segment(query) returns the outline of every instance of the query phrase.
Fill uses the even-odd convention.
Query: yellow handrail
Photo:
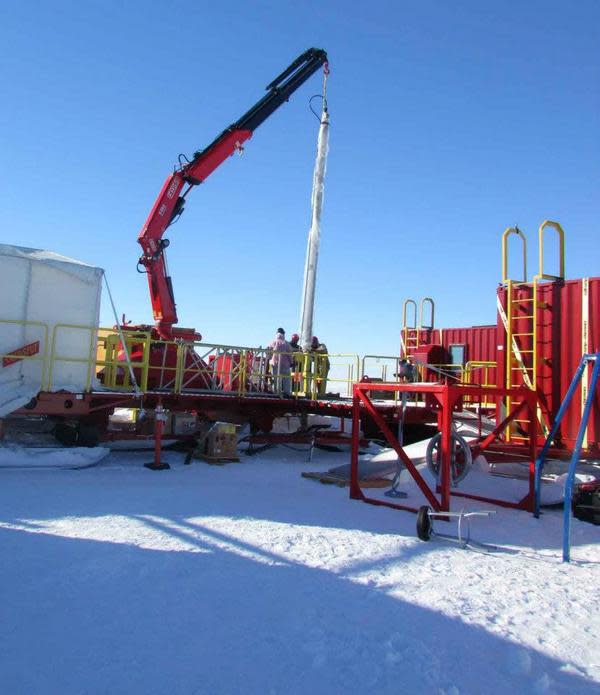
[[[523,279],[516,282],[527,282],[527,243],[526,238],[522,231],[517,226],[507,228],[502,235],[502,281],[504,285],[509,281],[508,274],[508,237],[514,234],[518,236],[521,239],[523,247]]]
[[[535,279],[563,280],[565,275],[565,244],[564,231],[562,227],[557,221],[546,220],[540,225],[538,234],[539,248],[539,272]],[[559,263],[560,275],[552,275],[544,272],[544,231],[548,228],[552,228],[557,232],[559,239]]]
[[[483,379],[478,379],[477,384],[485,387],[490,386],[496,386],[496,383],[489,382],[489,370],[497,368],[497,363],[494,361],[482,361],[470,360],[465,365],[465,383],[472,384],[473,383],[473,372],[476,370],[483,369]]]

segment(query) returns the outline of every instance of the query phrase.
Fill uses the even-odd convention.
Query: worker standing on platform
[[[270,356],[270,365],[274,392],[287,397],[291,397],[291,384],[292,348],[290,344],[285,338],[285,332],[283,328],[278,328],[276,334],[275,338],[270,344],[268,348]]]
[[[418,374],[415,365],[412,364],[410,358],[404,358],[399,361],[398,367],[398,371],[395,375],[399,380],[400,382],[407,383],[413,382],[417,381]]]
[[[292,358],[292,373],[291,377],[292,381],[292,390],[294,395],[303,395],[306,390],[303,384],[303,376],[306,358],[299,343],[300,338],[299,334],[295,333],[291,336],[290,345],[293,353]]]
[[[314,335],[311,342],[311,353],[313,353],[313,373],[315,378],[318,396],[322,397],[326,394],[327,377],[330,370],[330,359],[329,361],[327,346],[323,343]]]

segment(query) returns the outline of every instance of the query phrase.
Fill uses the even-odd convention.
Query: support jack
[[[166,470],[171,468],[169,464],[165,463],[160,463],[157,465],[154,460],[153,462],[148,462],[143,464],[144,466],[145,467],[151,470]]]
[[[155,410],[155,437],[154,460],[143,464],[147,469],[156,471],[159,470],[166,470],[170,469],[170,465],[161,461],[161,456],[162,436],[164,425],[166,421],[166,415],[161,403],[159,402]]]

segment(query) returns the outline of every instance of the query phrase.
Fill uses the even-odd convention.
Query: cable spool
[[[472,453],[468,444],[464,438],[456,433],[452,433],[451,438],[452,449],[451,450],[451,460],[450,464],[452,485],[464,479],[469,472],[472,464]],[[426,454],[426,461],[429,471],[437,478],[439,478],[441,457],[441,433],[437,433],[430,441],[427,447]]]

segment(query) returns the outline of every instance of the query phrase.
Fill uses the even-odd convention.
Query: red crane
[[[180,165],[166,180],[138,237],[143,253],[139,260],[138,269],[140,265],[144,267],[148,277],[152,308],[158,334],[162,339],[169,340],[177,337],[193,341],[197,334],[191,329],[172,329],[178,321],[171,278],[168,272],[165,257],[165,250],[170,241],[163,237],[166,230],[183,212],[186,196],[193,187],[201,183],[232,154],[243,147],[243,143],[251,137],[255,129],[259,126],[280,106],[314,73],[327,62],[327,53],[321,49],[311,48],[298,57],[266,87],[268,93],[239,119],[227,128],[207,147],[194,153],[193,158]]]

